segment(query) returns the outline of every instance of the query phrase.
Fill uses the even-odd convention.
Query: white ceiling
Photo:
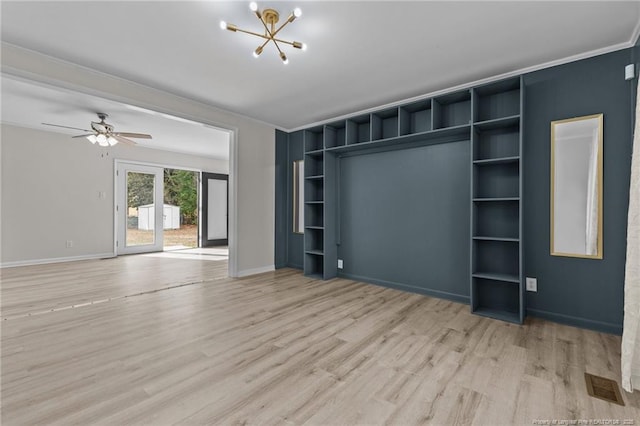
[[[302,7],[303,15],[279,34],[282,38],[304,42],[309,46],[306,52],[285,48],[291,63],[283,65],[270,45],[258,60],[251,57],[259,39],[243,34],[220,30],[219,21],[223,20],[260,33],[261,27],[248,8],[248,1],[154,1],[126,2],[96,1],[46,2],[2,1],[1,35],[3,41],[264,121],[285,129],[294,129],[313,123],[494,76],[632,45],[638,34],[640,19],[640,1],[496,2],[358,2],[342,1],[258,2],[260,7],[276,7],[284,16],[296,6]],[[114,122],[124,130],[145,131],[140,122],[114,116]],[[56,120],[79,125],[93,117],[89,115]]]
[[[225,160],[229,160],[229,146],[230,132],[179,118],[87,95],[36,84],[3,76],[0,83],[2,90],[2,121],[6,123],[71,135],[80,135],[82,131],[42,125],[48,123],[83,129],[90,129],[90,121],[99,121],[96,113],[101,111],[110,115],[105,121],[114,126],[116,132],[150,133],[153,139],[133,139],[139,146],[144,147],[183,153]]]

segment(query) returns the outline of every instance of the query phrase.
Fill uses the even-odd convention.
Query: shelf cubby
[[[465,90],[456,93],[440,96],[433,99],[432,108],[432,116],[433,130],[470,124],[471,120],[471,95],[469,90]]]
[[[305,182],[304,194],[305,194],[305,202],[319,201],[323,201],[324,193],[324,187],[323,180],[319,179],[306,179]]]
[[[473,220],[474,237],[486,237],[519,239],[519,203],[515,202],[487,202],[483,203],[477,203]]]
[[[398,109],[397,107],[371,114],[371,140],[380,140],[398,137],[399,133],[398,116]]]
[[[323,204],[305,204],[305,210],[304,215],[305,221],[305,228],[324,229],[324,219]]]
[[[346,127],[347,129],[346,144],[356,144],[370,142],[371,140],[371,118],[370,114],[355,117],[347,120]]]
[[[508,241],[474,240],[472,243],[474,246],[476,254],[474,259],[473,272],[474,277],[482,276],[508,282],[518,283],[520,279],[519,274],[519,243]]]
[[[518,125],[489,130],[475,130],[477,137],[474,151],[474,160],[478,160],[520,156],[519,138],[520,138]]]
[[[309,252],[305,251],[304,262],[305,276],[316,279],[324,280],[324,255],[313,252]]]
[[[425,132],[433,130],[431,121],[432,117],[431,110],[431,100],[423,100],[411,104],[400,107],[399,115],[400,125],[400,134],[401,136]]]
[[[477,164],[474,168],[474,198],[512,198],[519,197],[520,177],[519,162],[504,162],[489,166],[479,166]]]
[[[474,122],[479,122],[497,119],[512,116],[520,115],[520,78],[513,78],[493,83],[488,84],[474,89],[477,101],[475,107],[476,117],[474,117]]]
[[[472,308],[472,312],[476,314],[511,322],[520,323],[520,306],[519,287],[516,283],[473,277],[474,284]]]
[[[307,152],[321,151],[324,148],[323,143],[323,127],[315,127],[317,128],[308,129],[304,131],[304,151]]]
[[[312,155],[306,154],[305,157],[304,172],[305,170],[305,178],[323,175],[323,155]],[[304,180],[309,180],[308,178]]]
[[[308,234],[305,234],[305,252],[313,252],[316,254],[324,254],[324,231],[319,229],[305,229]]]
[[[346,121],[342,121],[334,123],[324,126],[324,148],[332,148],[340,146],[344,146],[346,143]]]

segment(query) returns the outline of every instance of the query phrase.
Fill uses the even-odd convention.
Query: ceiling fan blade
[[[115,135],[130,138],[151,139],[152,139],[152,136],[148,134],[137,133],[125,132],[118,132],[112,134]]]
[[[72,138],[80,138],[90,136],[95,134],[93,133],[87,133],[89,134],[84,134],[80,135],[72,136]]]
[[[115,138],[118,142],[127,145],[132,146],[136,145],[136,142],[133,141],[124,137],[119,134],[112,134],[111,136]]]
[[[78,128],[60,125],[53,124],[47,123],[40,123],[44,125],[57,127],[70,129],[77,130],[85,132],[91,132],[91,130]]]

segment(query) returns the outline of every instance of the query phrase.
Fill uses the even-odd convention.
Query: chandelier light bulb
[[[113,146],[117,144],[118,142],[118,140],[111,136],[109,137],[108,137],[107,141],[110,146]]]
[[[87,139],[93,144],[95,144],[97,141],[97,139],[95,135],[91,135],[87,136]]]
[[[288,64],[288,59],[280,46],[286,44],[300,50],[306,50],[307,46],[302,42],[284,40],[276,37],[284,27],[291,23],[297,18],[301,16],[302,12],[300,8],[295,8],[280,26],[276,26],[281,16],[277,10],[269,8],[259,11],[257,2],[253,1],[249,3],[250,10],[255,14],[264,30],[264,34],[239,28],[235,25],[222,21],[220,23],[220,28],[233,32],[239,32],[261,38],[261,45],[251,53],[257,59],[262,53],[263,49],[267,44],[272,43],[279,53],[281,59],[284,64]]]

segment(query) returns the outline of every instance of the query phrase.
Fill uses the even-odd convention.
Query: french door
[[[117,166],[117,192],[118,196],[117,205],[117,254],[128,254],[159,251],[163,251],[163,201],[164,169],[160,167],[145,166],[133,163],[119,162]]]
[[[201,247],[214,246],[221,246],[228,245],[228,175],[224,174],[209,173],[203,172],[201,181],[202,209],[201,221],[202,221],[201,239],[200,243]]]

